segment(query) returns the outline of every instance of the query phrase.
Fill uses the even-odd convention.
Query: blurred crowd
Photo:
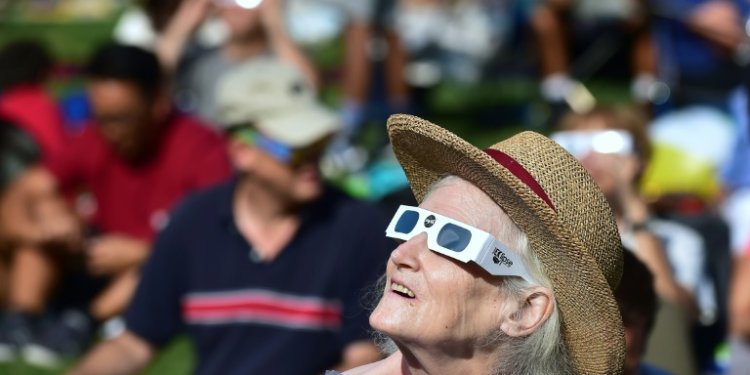
[[[320,373],[327,369],[347,369],[381,357],[370,337],[366,304],[393,246],[383,235],[387,220],[399,206],[414,200],[387,141],[383,124],[390,113],[415,113],[427,118],[444,115],[431,96],[438,88],[451,87],[458,93],[442,102],[448,106],[466,91],[501,92],[504,98],[523,98],[521,115],[493,102],[479,114],[467,108],[450,114],[467,122],[490,122],[465,132],[531,129],[547,134],[578,158],[604,192],[615,213],[632,272],[616,294],[626,324],[629,374],[750,374],[750,20],[750,1],[734,0],[147,0],[119,3],[122,8],[109,39],[73,70],[83,81],[83,94],[64,97],[50,88],[60,64],[42,39],[8,40],[0,50],[0,366],[18,361],[76,374],[136,373],[177,335],[186,331],[195,344],[196,373]],[[337,49],[323,58],[316,53],[326,42]],[[519,77],[532,84],[532,93],[524,96]],[[29,1],[40,7],[54,7],[56,1]]]

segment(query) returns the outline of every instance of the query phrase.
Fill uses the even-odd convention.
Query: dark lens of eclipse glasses
[[[419,217],[419,213],[415,211],[407,210],[402,213],[395,226],[395,231],[401,233],[407,234],[411,232],[415,227],[418,221]]]
[[[468,230],[451,223],[448,223],[441,228],[438,234],[437,241],[438,245],[447,249],[457,252],[463,251],[468,245],[472,237],[472,233]]]
[[[438,245],[442,247],[456,252],[460,252],[466,249],[472,238],[472,233],[466,229],[451,223],[447,223],[439,230],[437,240]],[[396,223],[394,230],[399,233],[407,234],[412,232],[416,226],[419,220],[419,212],[406,209],[401,215]]]

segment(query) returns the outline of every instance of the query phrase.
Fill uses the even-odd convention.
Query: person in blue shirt
[[[100,344],[71,374],[134,374],[146,366],[157,351],[184,330],[194,342],[197,354],[195,374],[315,374],[331,368],[344,369],[379,359],[379,352],[369,338],[368,314],[362,297],[375,283],[384,267],[392,242],[384,237],[385,220],[377,207],[352,199],[324,184],[316,164],[326,144],[339,127],[337,118],[317,103],[312,89],[299,72],[273,59],[259,59],[230,70],[218,83],[217,102],[230,139],[229,154],[238,172],[232,181],[188,198],[174,214],[165,230],[159,235],[130,308],[125,315],[126,331],[115,339]]]

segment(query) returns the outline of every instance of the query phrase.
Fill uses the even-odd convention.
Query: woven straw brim
[[[394,115],[388,119],[388,131],[395,154],[405,171],[416,198],[421,202],[432,184],[444,175],[456,175],[476,185],[493,199],[525,234],[551,281],[562,320],[562,329],[569,354],[580,374],[622,374],[625,355],[624,331],[619,311],[612,292],[619,282],[622,270],[622,246],[610,208],[596,184],[577,161],[554,142],[534,132],[525,132],[490,147],[505,153],[522,165],[544,189],[554,206],[554,210],[526,185],[482,150],[478,149],[447,130],[414,116]]]

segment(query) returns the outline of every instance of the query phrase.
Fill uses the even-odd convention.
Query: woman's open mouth
[[[415,293],[403,285],[400,284],[395,282],[391,282],[390,289],[396,293],[404,297],[409,298],[415,298]]]

